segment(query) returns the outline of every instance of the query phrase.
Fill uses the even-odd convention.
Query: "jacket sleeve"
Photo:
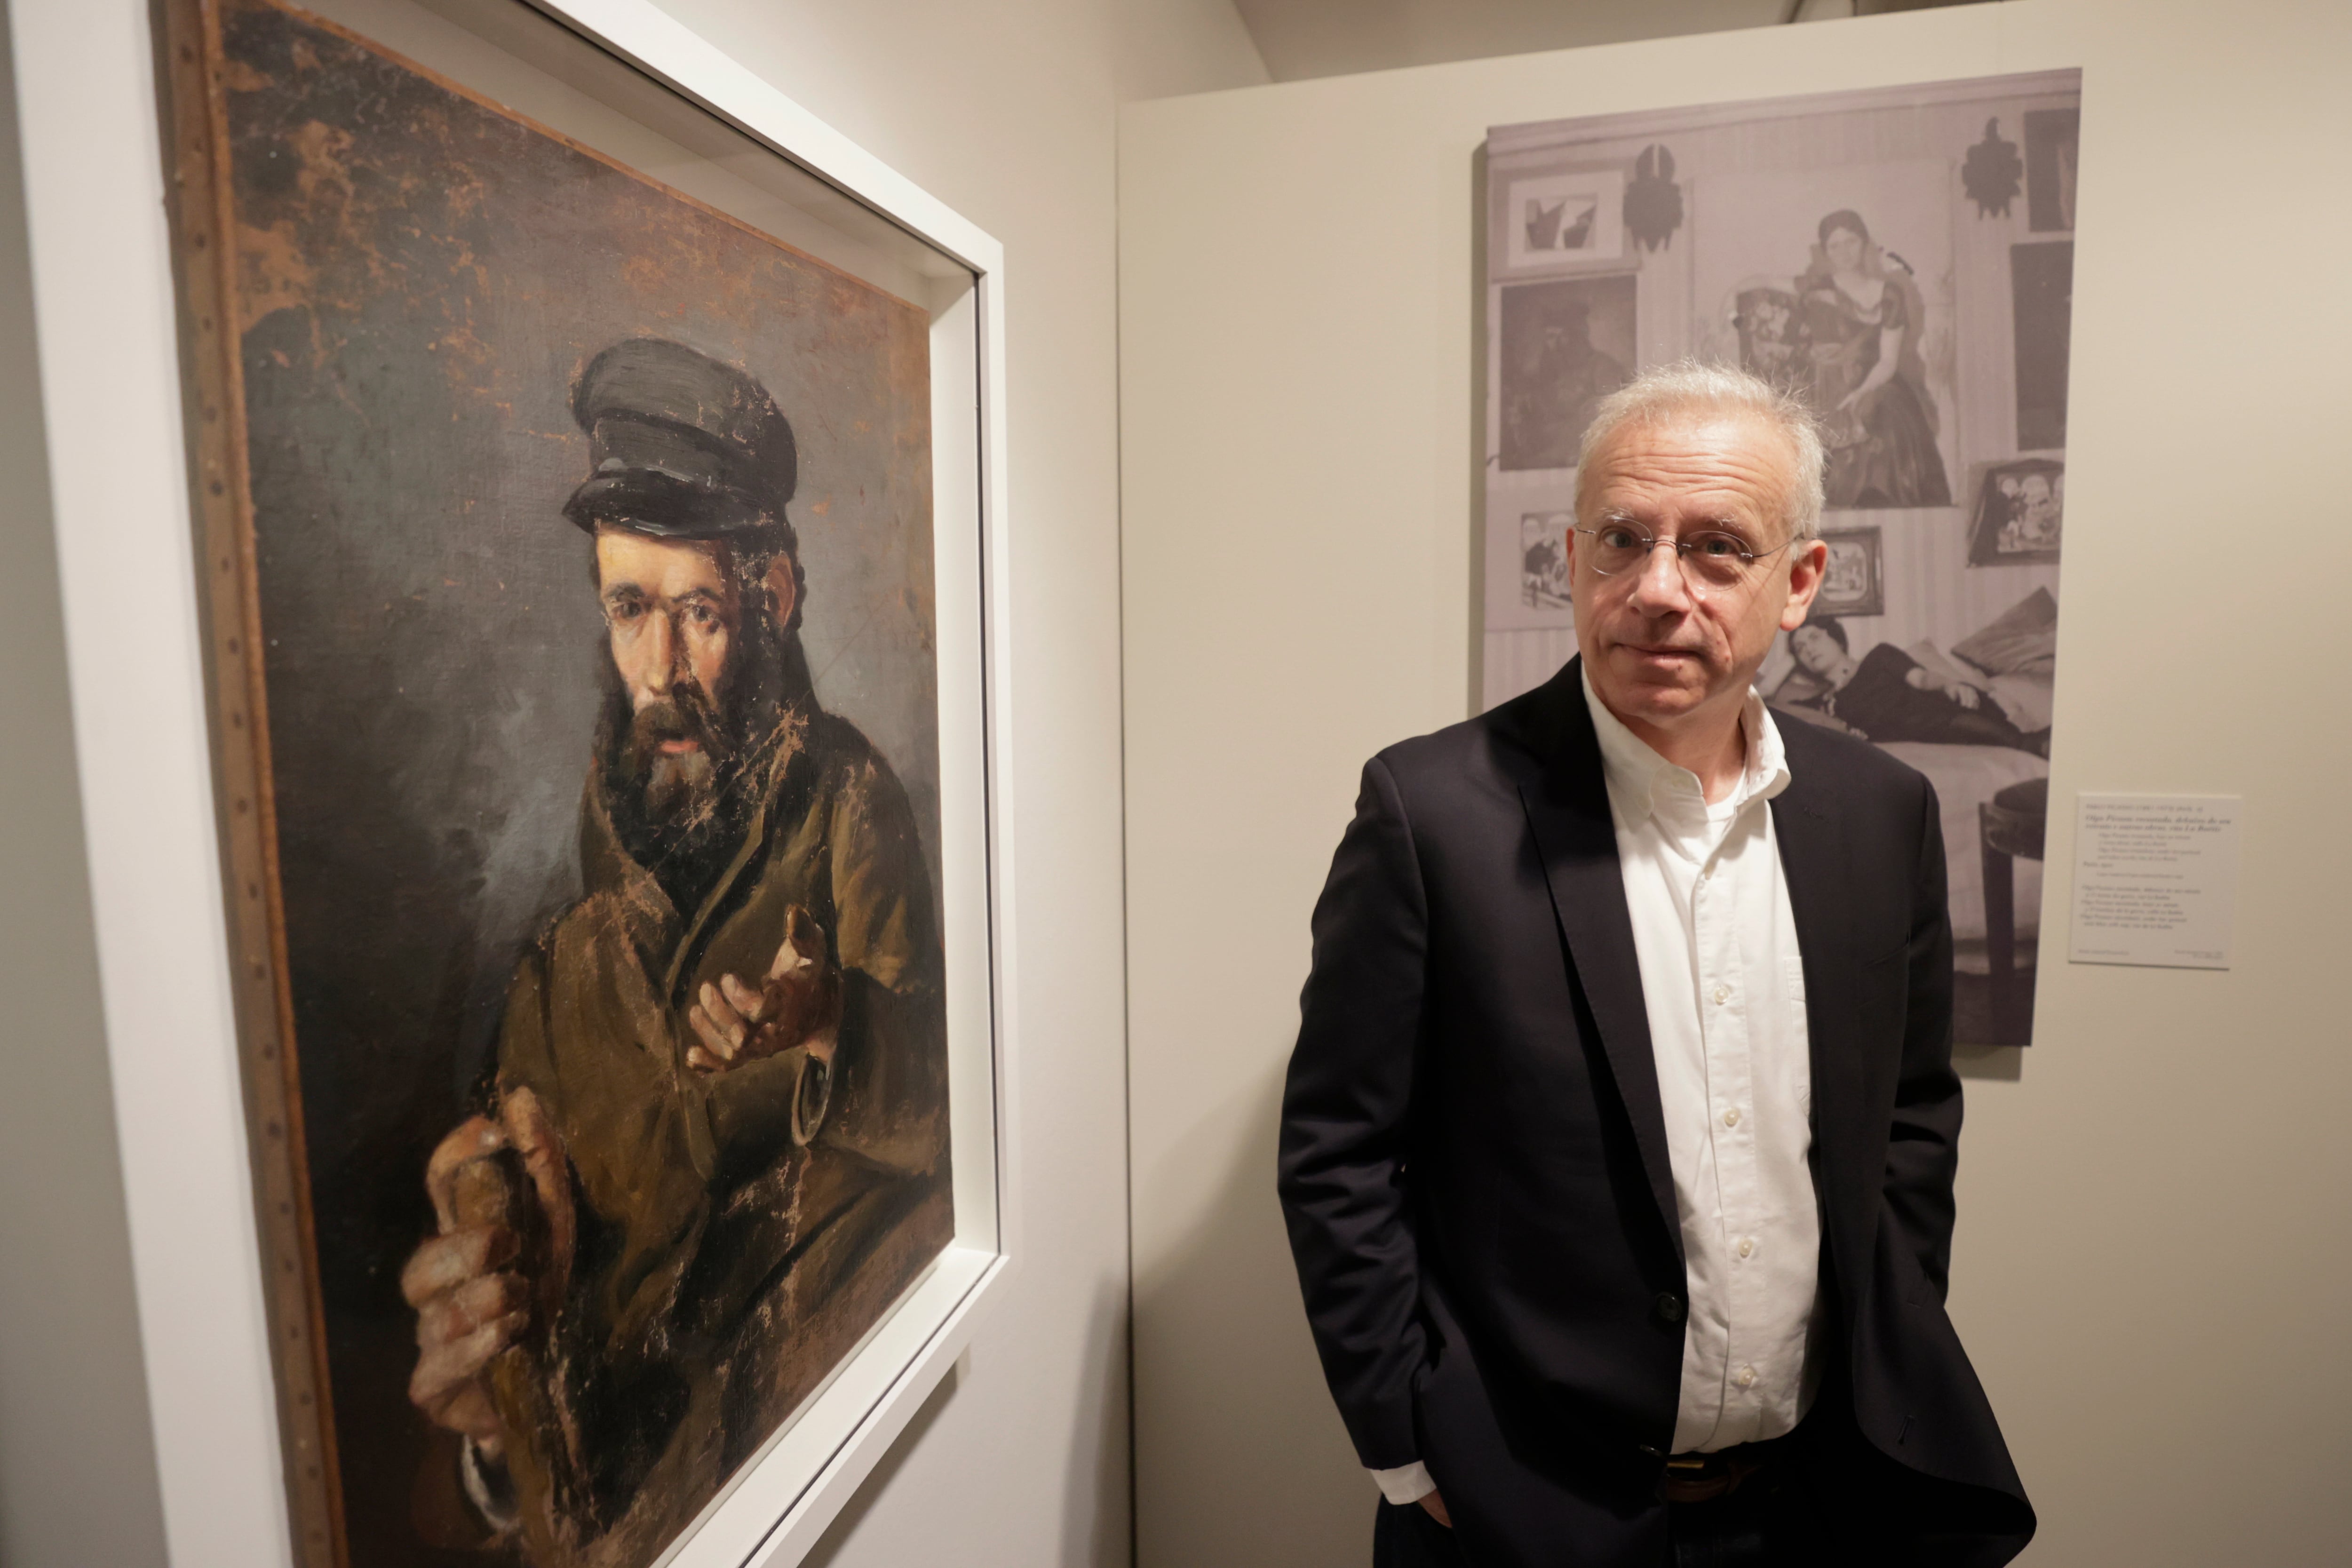
[[[895,1175],[922,1175],[941,1170],[947,1144],[948,1079],[941,946],[929,881],[911,811],[898,782],[877,759],[865,759],[853,767],[831,807],[832,874],[837,954],[844,972],[845,1005],[827,1110],[811,1132],[818,1145]]]
[[[1409,1110],[1423,1002],[1429,912],[1409,823],[1392,774],[1377,758],[1366,766],[1355,816],[1342,838],[1313,917],[1313,964],[1302,995],[1302,1025],[1287,1073],[1280,1137],[1279,1189],[1309,1321],[1331,1392],[1364,1466],[1379,1471],[1415,1461],[1412,1380],[1427,1353],[1421,1316],[1418,1252],[1403,1185]]]
[[[1886,1160],[1885,1194],[1899,1229],[1940,1299],[1946,1292],[1954,1222],[1957,1142],[1962,1119],[1962,1090],[1951,1063],[1953,1030],[1953,945],[1947,897],[1945,854],[1937,801],[1932,785],[1922,780],[1908,959],[1907,1013]]]

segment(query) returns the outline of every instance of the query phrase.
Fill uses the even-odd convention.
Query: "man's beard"
[[[687,912],[740,841],[750,816],[746,792],[736,786],[775,719],[775,682],[760,653],[770,639],[754,636],[740,647],[718,700],[692,681],[675,685],[667,696],[636,709],[608,658],[604,661],[607,689],[596,742],[603,799],[623,847],[658,880],[682,913]],[[688,749],[665,752],[666,742],[692,742]]]

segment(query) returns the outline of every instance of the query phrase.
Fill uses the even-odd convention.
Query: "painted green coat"
[[[906,795],[887,764],[856,727],[803,698],[748,767],[759,787],[744,844],[698,909],[681,912],[620,843],[592,775],[582,819],[583,899],[552,926],[514,976],[498,1050],[500,1093],[528,1087],[542,1100],[564,1140],[580,1217],[563,1308],[524,1348],[523,1368],[495,1378],[525,1557],[541,1564],[633,1564],[650,1561],[948,1240],[947,1079],[941,950],[929,878]],[[688,1068],[688,1008],[701,986],[730,973],[755,985],[769,972],[795,903],[816,917],[844,973],[844,1013],[832,1071],[800,1047],[710,1077]]]

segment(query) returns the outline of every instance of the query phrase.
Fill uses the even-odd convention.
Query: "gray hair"
[[[1601,402],[1579,445],[1578,499],[1580,511],[1592,469],[1591,459],[1610,439],[1629,427],[1674,425],[1708,415],[1748,415],[1777,430],[1789,447],[1793,478],[1781,509],[1790,541],[1816,539],[1824,503],[1824,449],[1819,421],[1796,395],[1745,370],[1688,359],[1644,372]]]

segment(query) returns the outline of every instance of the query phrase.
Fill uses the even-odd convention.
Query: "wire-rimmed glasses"
[[[1749,585],[1760,577],[1765,563],[1794,541],[1759,551],[1740,535],[1719,530],[1701,529],[1664,541],[1643,525],[1625,519],[1606,519],[1591,527],[1578,525],[1574,531],[1590,540],[1586,559],[1596,572],[1607,577],[1638,574],[1660,543],[1670,545],[1677,553],[1685,582],[1693,590],[1732,590]]]

